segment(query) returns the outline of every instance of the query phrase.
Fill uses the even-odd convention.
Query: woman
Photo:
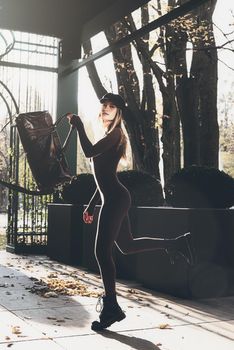
[[[68,118],[71,125],[77,129],[81,146],[86,157],[91,158],[92,168],[97,188],[86,209],[83,214],[84,223],[92,224],[95,205],[100,197],[102,203],[98,221],[95,245],[95,254],[99,267],[104,287],[103,308],[99,316],[100,322],[96,321],[92,323],[92,329],[97,330],[103,329],[108,327],[116,321],[120,321],[126,317],[124,313],[118,304],[116,297],[116,284],[115,286],[116,272],[112,252],[114,243],[124,255],[125,254],[162,249],[168,252],[173,251],[177,251],[187,259],[188,263],[192,263],[192,254],[189,243],[190,237],[190,233],[180,236],[175,239],[166,239],[146,237],[134,239],[132,235],[129,221],[128,212],[131,204],[131,200],[129,192],[119,181],[116,174],[118,164],[121,158],[125,156],[126,148],[126,138],[121,127],[123,112],[126,109],[124,101],[119,94],[106,93],[100,101],[102,105],[100,115],[105,131],[105,137],[93,145],[87,137],[83,124],[79,116],[68,114]]]

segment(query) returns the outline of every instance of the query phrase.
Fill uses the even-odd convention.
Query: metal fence
[[[2,165],[6,167],[6,180],[31,190],[36,189],[36,184],[34,180],[15,126],[14,117],[19,113],[43,110],[48,110],[52,116],[55,116],[57,87],[57,78],[58,44],[57,39],[28,33],[12,32],[1,30],[0,36],[0,125],[8,125],[1,128],[6,142],[2,143],[0,147],[4,147],[0,153],[7,155],[7,161]],[[7,241],[7,250],[15,252],[44,253],[47,245],[47,204],[53,200],[52,195],[44,196],[34,196],[13,191],[8,189],[8,207],[0,209],[8,214]],[[2,191],[6,190],[1,188]]]

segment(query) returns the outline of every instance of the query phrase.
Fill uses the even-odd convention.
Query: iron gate
[[[0,117],[4,120],[0,123],[7,126],[3,129],[9,143],[6,149],[0,151],[8,157],[7,170],[7,181],[21,186],[31,190],[36,190],[36,186],[14,123],[14,116],[20,112],[40,110],[49,110],[52,115],[55,113],[58,51],[58,44],[57,39],[33,34],[7,31],[1,29],[0,34],[0,74]],[[8,217],[6,250],[11,252],[20,253],[45,253],[47,245],[47,204],[53,201],[53,195],[45,195],[35,196],[17,192],[12,190],[8,190],[8,204],[7,208],[2,208]],[[0,188],[1,191],[6,189]]]

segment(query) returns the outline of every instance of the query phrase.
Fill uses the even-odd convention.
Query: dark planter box
[[[145,236],[164,238],[172,238],[189,231],[193,236],[193,243],[196,254],[196,266],[189,266],[183,257],[178,256],[173,265],[165,251],[161,250],[140,253],[126,256],[120,253],[118,249],[114,249],[114,258],[116,262],[117,278],[123,278],[132,279],[143,284],[143,286],[173,295],[191,298],[210,297],[230,295],[234,295],[234,208],[228,209],[195,209],[160,207],[132,207],[130,211],[130,218],[132,226],[132,233],[135,238]],[[49,209],[48,255],[52,258],[62,262],[77,264],[95,272],[100,272],[94,255],[94,248],[98,215],[101,206],[96,207],[95,219],[92,225],[83,224],[82,219],[83,207],[79,206],[56,204],[50,204]]]
[[[78,265],[82,265],[83,255],[83,223],[82,219],[83,213],[83,206],[77,206],[69,204],[48,204],[48,239],[47,254],[50,258],[64,263]]]
[[[147,287],[178,296],[185,297],[210,297],[228,295],[233,293],[234,249],[234,209],[183,209],[163,207],[161,208],[144,208],[136,207],[137,227],[137,235],[145,235],[172,238],[178,235],[190,231],[193,235],[193,243],[196,254],[196,264],[192,267],[186,263],[182,256],[178,256],[174,265],[170,264],[169,258],[164,251],[145,252],[138,255],[137,262],[137,280]]]

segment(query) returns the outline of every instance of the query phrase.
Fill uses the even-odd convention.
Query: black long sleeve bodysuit
[[[98,221],[95,248],[95,254],[97,259],[105,290],[106,295],[115,293],[115,266],[112,255],[113,244],[115,243],[122,253],[126,254],[139,252],[145,250],[166,249],[165,241],[159,238],[144,237],[135,239],[132,236],[128,214],[128,211],[131,204],[131,198],[128,191],[119,181],[117,177],[117,167],[121,157],[121,150],[119,146],[122,131],[118,126],[102,139],[93,145],[88,138],[81,122],[77,127],[80,140],[81,146],[86,157],[92,158],[92,168],[97,187],[100,194],[102,203]],[[98,196],[96,191],[93,198]]]

